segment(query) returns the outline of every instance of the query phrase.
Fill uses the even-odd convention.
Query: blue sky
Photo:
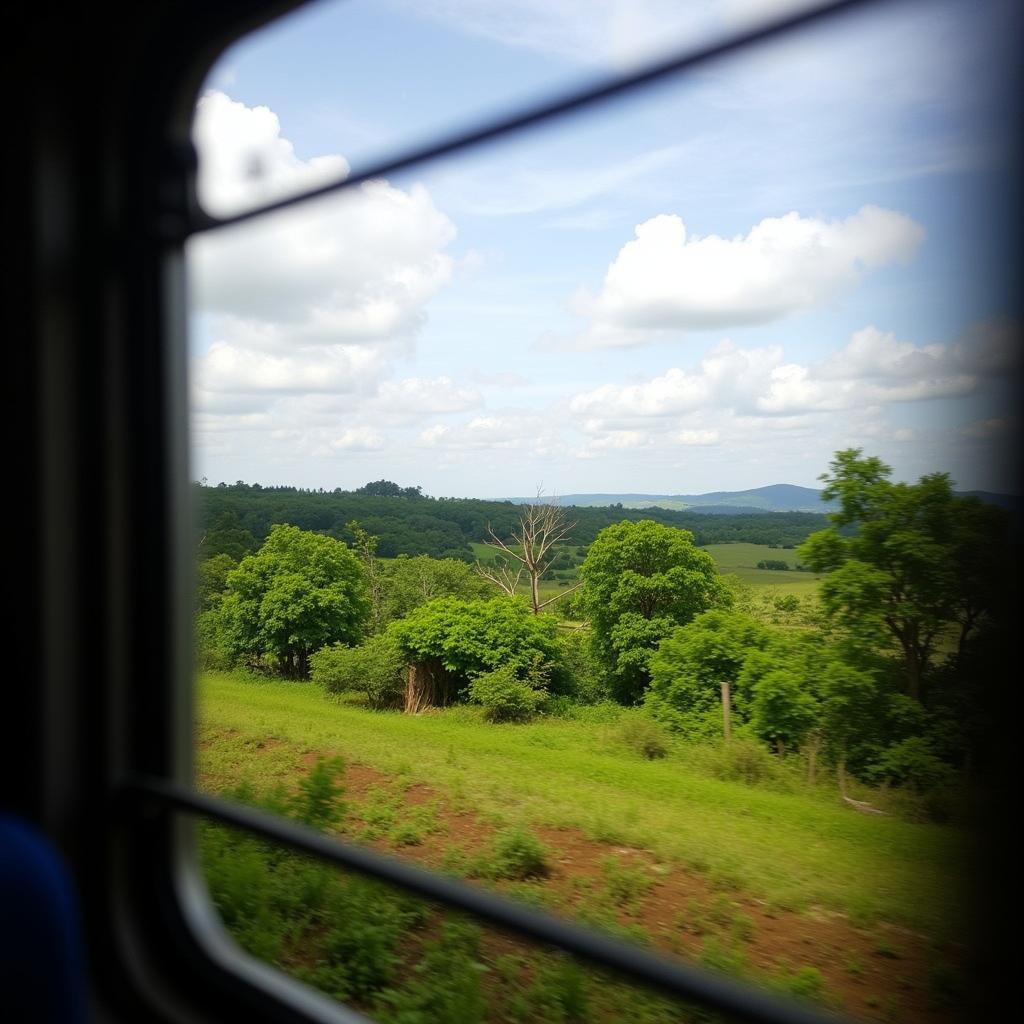
[[[1013,379],[1019,365],[1019,306],[1010,259],[1014,206],[1009,73],[1019,21],[1013,3],[886,3],[573,119],[192,243],[194,474],[211,479],[347,488],[382,476],[438,494],[502,497],[536,490],[681,493],[789,482],[812,485],[836,448],[856,445],[887,460],[901,479],[943,469],[965,488],[1010,489],[1014,478],[999,452],[1016,431]],[[330,0],[298,12],[233,46],[212,70],[196,112],[201,197],[213,211],[231,209],[359,167],[390,151],[546,92],[622,70],[672,44],[709,37],[783,8],[783,0],[714,0],[686,5],[659,0],[422,0]]]

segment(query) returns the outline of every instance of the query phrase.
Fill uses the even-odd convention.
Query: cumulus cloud
[[[341,341],[378,342],[414,331],[422,321],[424,304],[451,279],[453,261],[443,250],[455,237],[454,224],[435,207],[427,189],[417,184],[405,192],[379,180],[359,186],[352,194],[319,201],[316,207],[279,213],[250,223],[198,236],[189,246],[190,279],[195,307],[201,311],[289,324],[289,337],[300,342],[329,344]]]
[[[453,259],[444,251],[455,237],[455,228],[420,184],[403,190],[379,180],[315,205],[199,236],[189,245],[188,262],[193,308],[205,317],[210,343],[192,362],[196,406],[227,415],[269,408],[282,396],[355,395],[376,399],[382,409],[397,406],[426,413],[471,408],[480,401],[475,392],[442,377],[433,381],[410,379],[382,385],[396,355],[408,352],[425,317],[425,304],[452,278]],[[205,202],[239,206],[291,187],[305,188],[326,177],[345,173],[348,164],[337,154],[302,161],[282,133],[277,116],[266,107],[248,107],[213,89],[198,101],[194,131],[200,158],[200,185]],[[250,174],[252,160],[259,164],[260,175]]]
[[[379,432],[366,427],[349,428],[329,443],[332,449],[343,451],[377,451],[383,448],[385,444],[385,439]]]
[[[211,212],[224,215],[346,176],[350,169],[347,160],[337,153],[302,160],[295,153],[293,144],[282,135],[278,116],[266,106],[248,107],[216,89],[208,89],[198,101],[193,124],[193,139],[200,157],[197,179],[199,201]]]
[[[269,352],[223,341],[214,341],[207,353],[196,361],[195,368],[200,390],[208,393],[251,394],[316,393],[345,393],[360,390],[384,368],[380,353],[360,346],[334,346],[324,349]]]
[[[660,331],[767,323],[819,304],[855,284],[868,271],[913,258],[924,237],[924,228],[903,213],[867,205],[848,218],[828,221],[791,212],[783,216],[763,219],[744,236],[690,235],[681,217],[663,213],[635,227],[635,239],[625,244],[607,270],[600,293],[577,292],[572,301],[573,309],[591,320],[584,344],[600,347],[643,343]]]
[[[980,360],[971,358],[964,342],[919,346],[898,340],[894,334],[868,326],[854,333],[847,345],[820,363],[808,365],[787,361],[781,345],[744,349],[727,340],[716,345],[692,368],[673,367],[644,382],[625,385],[607,384],[572,396],[568,409],[587,423],[675,417],[702,411],[729,409],[737,416],[795,419],[804,415],[967,395],[976,391],[983,376],[981,371],[1006,360],[993,360],[991,347],[984,348]]]

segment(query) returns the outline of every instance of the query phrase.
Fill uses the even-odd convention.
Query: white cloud
[[[215,341],[206,354],[195,362],[199,390],[208,393],[248,394],[343,393],[359,390],[383,370],[383,363],[379,352],[359,346],[336,346],[312,349],[297,348],[280,352],[269,352],[224,341]]]
[[[336,154],[319,156],[305,161],[296,156],[292,142],[282,137],[278,116],[266,106],[248,107],[216,89],[208,89],[198,101],[193,126],[193,139],[199,154],[197,188],[200,201],[211,212],[224,215],[346,176],[350,169],[346,159]],[[228,85],[234,73],[220,76],[222,84]]]
[[[375,403],[378,408],[401,415],[420,414],[438,414],[462,412],[478,407],[483,401],[477,389],[457,385],[448,375],[435,378],[408,378],[395,381],[386,381],[380,386]]]
[[[190,280],[195,308],[202,311],[288,324],[291,337],[304,342],[329,344],[340,341],[377,342],[414,331],[422,321],[422,307],[452,276],[453,259],[443,251],[456,235],[453,223],[435,207],[426,188],[414,184],[407,192],[380,181],[360,185],[352,194],[319,201],[315,206],[279,213],[254,222],[198,236],[189,246]]]
[[[375,430],[364,427],[347,429],[330,443],[332,449],[346,451],[377,451],[382,449],[386,443],[383,436]]]
[[[917,346],[901,340],[870,325],[854,333],[847,345],[817,366],[786,361],[781,345],[744,349],[727,340],[716,345],[691,369],[674,367],[644,382],[626,385],[607,384],[573,396],[569,403],[570,413],[585,418],[582,429],[608,428],[610,421],[625,422],[655,418],[671,418],[702,411],[728,410],[740,417],[785,417],[801,428],[800,416],[966,395],[978,390],[981,375],[962,371],[968,363],[963,343]]]
[[[456,235],[453,223],[435,207],[428,191],[419,184],[402,191],[381,180],[363,184],[348,194],[230,228],[199,235],[188,247],[188,267],[194,310],[205,316],[209,345],[192,362],[196,406],[212,412],[241,414],[276,404],[280,396],[357,395],[368,399],[377,392],[379,407],[428,413],[472,408],[480,399],[472,389],[458,387],[448,378],[382,383],[396,354],[408,352],[425,318],[425,304],[452,278],[453,259],[444,251]],[[204,194],[222,204],[252,202],[257,187],[245,175],[246,154],[261,153],[263,189],[279,190],[343,173],[347,166],[338,155],[301,161],[282,132],[277,116],[266,107],[248,107],[213,89],[198,102],[195,125]]]
[[[580,290],[572,300],[574,310],[592,321],[584,344],[595,347],[643,343],[660,331],[766,323],[815,306],[857,283],[865,272],[912,258],[924,237],[924,228],[903,213],[866,205],[847,219],[826,221],[793,213],[761,220],[745,235],[727,239],[716,235],[690,236],[679,215],[660,214],[635,227],[635,238],[623,247],[608,269],[598,296]]]

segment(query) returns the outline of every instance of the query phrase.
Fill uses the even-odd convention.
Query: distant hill
[[[742,491],[718,491],[701,494],[570,494],[559,496],[560,504],[584,507],[603,507],[621,504],[625,508],[641,509],[654,507],[712,514],[734,514],[738,512],[807,512],[822,513],[834,506],[822,502],[819,490],[787,484],[776,484]],[[535,500],[531,498],[513,497],[510,501],[520,504]]]
[[[624,508],[637,509],[658,508],[696,513],[713,514],[804,512],[823,513],[836,509],[837,502],[823,502],[820,490],[789,484],[776,484],[740,491],[718,491],[701,494],[568,494],[559,496],[559,503],[566,506],[589,507],[604,507],[620,505]],[[981,491],[957,492],[974,496],[998,507],[1017,512],[1021,510],[1021,499],[1017,496]],[[508,499],[517,504],[527,503],[536,499],[521,497]]]

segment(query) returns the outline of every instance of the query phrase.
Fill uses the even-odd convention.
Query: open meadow
[[[665,757],[648,761],[623,742],[622,712],[606,705],[591,709],[585,722],[546,715],[526,724],[488,725],[477,708],[457,707],[416,716],[370,711],[349,700],[329,698],[315,684],[209,671],[199,686],[199,780],[204,789],[223,792],[244,783],[248,792],[293,791],[318,758],[343,758],[346,811],[339,833],[510,892],[675,953],[872,1019],[943,1020],[961,952],[953,941],[960,915],[958,869],[964,850],[963,836],[950,826],[907,820],[905,814],[861,815],[842,804],[831,779],[808,787],[799,764],[778,767],[727,762],[720,748],[673,745]],[[495,845],[518,830],[543,848],[539,870],[495,878],[480,866],[495,863]]]

